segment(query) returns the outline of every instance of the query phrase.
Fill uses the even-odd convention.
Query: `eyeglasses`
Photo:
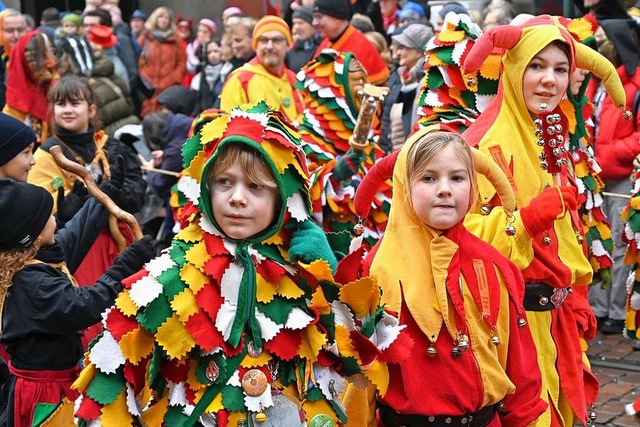
[[[270,41],[271,42],[275,45],[281,45],[285,43],[286,39],[283,37],[276,37],[272,38],[264,37],[259,37],[258,40],[258,44],[264,45],[268,45]]]

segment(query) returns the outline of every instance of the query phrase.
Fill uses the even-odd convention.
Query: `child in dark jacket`
[[[100,320],[100,313],[112,304],[122,287],[120,281],[138,269],[155,254],[148,237],[135,243],[118,257],[110,268],[92,286],[78,287],[72,275],[107,220],[107,212],[91,198],[85,206],[61,231],[54,235],[56,224],[53,214],[53,198],[46,190],[40,187],[10,179],[0,179],[0,215],[3,219],[0,234],[0,306],[2,312],[2,336],[0,340],[8,352],[11,376],[8,383],[3,385],[2,394],[9,399],[0,416],[0,426],[21,426],[32,425],[34,418],[41,415],[40,411],[61,404],[66,397],[68,406],[78,394],[69,388],[79,372],[78,363],[84,353],[79,331]]]

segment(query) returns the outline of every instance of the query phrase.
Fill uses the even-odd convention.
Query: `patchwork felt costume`
[[[384,394],[388,378],[385,360],[392,356],[401,327],[379,307],[379,287],[367,277],[342,286],[340,266],[334,276],[326,260],[317,258],[317,248],[306,248],[309,265],[292,261],[293,239],[298,231],[311,229],[307,167],[297,131],[280,113],[269,111],[265,103],[241,106],[204,124],[183,148],[185,172],[178,186],[188,199],[179,216],[183,228],[172,240],[172,245],[128,280],[114,307],[104,313],[104,329],[85,357],[85,368],[74,387],[81,392],[76,413],[84,426],[104,425],[211,426],[261,425],[292,426],[345,424],[347,420],[338,398],[345,386],[345,376],[373,382]],[[227,237],[219,227],[212,212],[207,176],[221,151],[230,144],[244,144],[259,153],[277,181],[282,206],[271,226],[242,241]]]
[[[468,15],[450,12],[445,17],[442,31],[429,40],[425,48],[425,78],[423,79],[419,101],[417,126],[422,127],[437,123],[441,123],[462,132],[468,128],[484,110],[496,95],[500,70],[500,54],[492,53],[483,63],[481,68],[468,77],[464,75],[461,69],[464,60],[477,39],[482,33],[480,27],[472,21]]]
[[[327,49],[298,73],[298,86],[304,90],[305,109],[300,127],[304,150],[312,166],[312,190],[313,212],[318,221],[323,224],[325,231],[332,232],[351,231],[357,219],[354,212],[353,201],[356,187],[374,163],[384,156],[384,151],[376,144],[377,136],[370,134],[368,147],[363,150],[356,150],[349,145],[349,137],[353,134],[358,116],[359,105],[349,85],[349,67],[354,66],[360,70],[359,64],[352,54],[342,53]],[[381,185],[377,196],[372,202],[372,214],[364,223],[364,240],[369,246],[373,246],[383,234],[386,227],[391,196],[391,185],[390,181]],[[378,120],[376,115],[373,125],[374,129]]]
[[[591,79],[591,74],[587,74],[578,94],[574,96],[571,91],[567,91],[567,99],[562,100],[560,105],[569,119],[569,148],[575,164],[575,176],[580,198],[581,211],[580,215],[587,243],[589,260],[594,272],[594,282],[610,280],[610,269],[613,264],[612,253],[614,249],[611,227],[603,210],[603,193],[605,185],[601,176],[602,169],[595,155],[594,146],[590,141],[593,135],[594,127],[593,116],[593,105],[586,94],[587,88]],[[594,34],[598,27],[598,23],[592,15],[588,14],[582,17],[570,20],[559,16],[560,21],[577,41],[593,48],[598,49]]]
[[[534,346],[522,305],[523,281],[518,268],[492,247],[466,230],[461,222],[443,232],[424,224],[407,201],[410,196],[410,185],[407,175],[407,159],[412,147],[428,133],[439,128],[434,125],[417,130],[406,142],[393,165],[393,154],[377,164],[358,189],[356,204],[359,208],[368,204],[370,182],[391,172],[379,172],[381,166],[390,163],[393,171],[393,199],[388,227],[373,257],[367,256],[371,274],[382,287],[382,300],[389,309],[397,313],[400,321],[416,344],[411,358],[389,368],[389,388],[385,396],[378,396],[375,404],[370,393],[366,404],[361,392],[350,387],[345,398],[348,415],[360,416],[356,426],[375,426],[373,412],[378,407],[378,424],[383,426],[410,425],[464,425],[471,420],[481,426],[525,426],[535,420],[547,406],[539,397],[541,386]],[[514,200],[506,177],[502,175],[505,203],[513,206]]]
[[[501,26],[490,29],[476,43],[465,59],[464,70],[474,72],[494,47],[504,47],[503,68],[498,95],[464,135],[468,142],[493,158],[509,177],[517,197],[518,210],[514,214],[517,234],[511,238],[499,230],[504,228],[505,217],[494,199],[495,192],[485,180],[479,179],[479,213],[468,217],[465,223],[471,232],[490,242],[521,269],[526,283],[525,302],[543,376],[542,398],[550,403],[550,408],[538,421],[538,425],[573,425],[575,421],[586,425],[595,415],[591,408],[597,398],[598,382],[585,362],[581,340],[594,338],[596,322],[587,298],[587,285],[591,282],[592,272],[580,218],[576,210],[569,210],[554,220],[551,228],[540,221],[539,210],[533,208],[532,201],[544,191],[545,186],[554,184],[552,175],[540,167],[540,148],[537,144],[536,127],[523,98],[523,77],[530,60],[550,43],[556,41],[566,44],[570,51],[571,73],[575,67],[590,70],[600,77],[617,106],[625,106],[625,96],[615,69],[606,59],[586,46],[575,42],[569,33],[554,19],[548,16],[540,16],[532,19],[522,26]],[[563,187],[575,185],[575,177],[565,169],[559,174]]]

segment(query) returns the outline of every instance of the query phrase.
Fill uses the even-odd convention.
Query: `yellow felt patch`
[[[180,277],[188,286],[192,290],[195,295],[203,288],[205,284],[209,283],[210,279],[209,277],[190,263],[186,263],[183,267],[180,272]]]
[[[368,277],[364,277],[348,284],[342,287],[339,292],[340,300],[346,303],[349,307],[355,311],[356,318],[362,318],[374,312],[378,304],[379,295],[378,286]]]
[[[612,235],[611,228],[604,223],[600,222],[598,222],[595,226],[602,239],[608,239],[612,237]]]
[[[273,298],[277,291],[277,286],[271,283],[266,281],[259,273],[256,273],[256,287],[257,289],[256,294],[256,298],[258,302],[265,303],[269,303]]]
[[[228,124],[228,120],[214,120],[204,125],[201,131],[201,144],[206,143],[213,140],[221,138],[226,130]]]
[[[335,341],[337,345],[341,355],[345,357],[354,357],[360,361],[359,355],[353,346],[347,328],[342,325],[336,325],[335,330]]]
[[[239,365],[245,368],[252,368],[256,367],[265,366],[272,360],[270,353],[264,350],[258,357],[253,357],[247,354]]]
[[[575,164],[575,174],[580,177],[588,176],[589,170],[587,163],[582,161]]]
[[[167,411],[169,395],[169,393],[165,393],[158,402],[143,412],[141,419],[145,426],[162,426],[164,417]]]
[[[122,426],[131,425],[132,419],[127,406],[126,397],[126,389],[123,390],[112,403],[102,408],[101,425],[117,426]]]
[[[307,265],[301,263],[305,269],[311,273],[318,281],[322,280],[326,281],[333,282],[333,277],[329,263],[325,260],[321,259],[318,259]]]
[[[298,353],[301,358],[306,358],[308,361],[315,362],[318,354],[326,344],[327,342],[326,336],[318,330],[315,325],[311,325],[302,330],[302,342]]]
[[[455,43],[462,40],[467,34],[462,30],[456,30],[450,31],[447,29],[446,31],[442,31],[438,36],[439,40],[444,43]]]
[[[152,353],[154,346],[154,338],[152,333],[142,328],[137,328],[123,336],[119,343],[122,352],[126,359],[133,364],[136,365],[146,356]]]
[[[190,223],[187,227],[181,230],[176,234],[175,238],[189,243],[197,242],[203,240],[203,232],[199,225],[194,223]]]
[[[199,183],[201,178],[203,168],[207,160],[204,155],[204,151],[200,151],[192,160],[190,164],[188,169],[190,176],[194,179]]]
[[[291,299],[295,299],[300,297],[304,295],[304,291],[298,287],[288,275],[283,275],[280,280],[278,284],[278,294],[286,298]]]
[[[279,144],[263,144],[262,146],[267,154],[272,160],[276,166],[278,173],[282,175],[288,164],[296,162],[295,157],[293,154],[292,149],[283,146]]]
[[[210,257],[207,251],[206,245],[204,241],[199,241],[201,242],[195,244],[190,248],[186,251],[185,258],[187,261],[202,271],[204,264],[208,261]]]
[[[322,314],[330,314],[331,308],[321,288],[322,287],[317,287],[313,294],[311,299],[310,306],[318,310]]]
[[[185,288],[184,290],[174,297],[170,304],[171,306],[178,316],[181,322],[186,323],[188,318],[199,311],[199,307],[196,301],[195,297],[193,293],[190,288]]]
[[[479,70],[482,76],[488,79],[494,80],[498,80],[500,76],[501,60],[501,55],[490,54],[485,60]]]
[[[264,241],[264,244],[271,245],[281,246],[284,242],[282,235],[282,233],[275,233],[274,235]]]
[[[631,199],[630,204],[631,208],[638,210],[640,209],[640,196],[636,196]]]
[[[387,392],[389,380],[389,375],[388,368],[386,364],[377,360],[368,368],[362,372],[367,378],[370,382],[374,384],[378,390],[381,396],[384,396]]]
[[[127,316],[134,316],[137,314],[138,308],[130,297],[129,291],[130,290],[126,289],[119,294],[115,301],[115,305],[121,312]]]
[[[195,340],[188,332],[181,321],[180,321],[175,313],[171,318],[167,319],[158,329],[156,335],[156,340],[165,350],[170,357],[175,359],[179,359],[185,356],[188,351],[192,349],[195,344]]]
[[[78,377],[72,384],[71,388],[75,390],[82,391],[86,390],[89,384],[95,375],[97,368],[92,362],[83,368]]]
[[[333,420],[333,424],[323,423],[323,425],[331,425],[335,426],[342,425],[338,420],[335,415],[335,411],[331,407],[328,402],[324,399],[319,399],[314,402],[306,400],[304,401],[303,405],[305,416],[307,423],[315,416],[319,414],[324,414]]]
[[[592,24],[588,20],[584,19],[572,19],[567,26],[568,30],[576,35],[580,41],[586,40],[585,39],[594,35]]]

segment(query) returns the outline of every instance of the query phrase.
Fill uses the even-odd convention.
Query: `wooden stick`
[[[166,175],[177,177],[179,176],[179,172],[169,171],[170,170],[159,169],[151,167],[147,167],[143,165],[141,167],[142,170],[150,172],[154,172]]]
[[[119,220],[125,222],[131,229],[136,240],[140,240],[143,236],[142,232],[138,223],[134,216],[123,210],[99,188],[89,170],[77,163],[71,161],[64,156],[62,149],[58,146],[54,146],[50,148],[50,152],[58,166],[67,171],[77,175],[82,179],[91,195],[100,203],[115,217]]]
[[[631,199],[632,197],[631,195],[621,194],[622,193],[617,193],[602,191],[601,194],[605,196],[614,197]]]

